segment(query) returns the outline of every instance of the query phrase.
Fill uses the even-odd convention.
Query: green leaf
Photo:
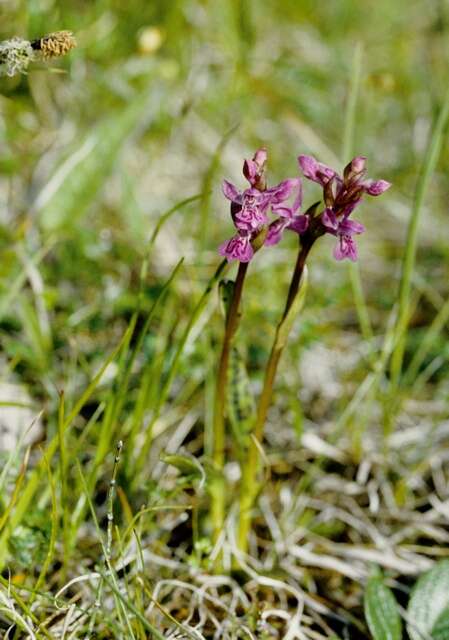
[[[307,266],[304,266],[304,270],[301,279],[299,289],[291,306],[287,314],[278,327],[276,341],[277,348],[282,349],[284,348],[294,321],[304,305],[307,288],[308,274]]]
[[[432,629],[432,638],[435,640],[449,640],[449,606],[444,609],[444,611],[440,615],[434,625]]]
[[[440,640],[449,636],[447,629],[449,625],[449,560],[445,559],[437,563],[432,569],[421,576],[413,589],[408,606],[408,622],[407,629],[411,640],[422,640],[423,636],[438,637]]]
[[[243,445],[247,436],[251,431],[256,415],[256,410],[254,398],[251,389],[245,361],[237,347],[232,347],[230,354],[228,376],[227,413],[234,434],[238,443]]]
[[[402,623],[395,598],[392,592],[384,583],[382,577],[376,574],[369,579],[365,590],[364,601],[364,610],[367,623],[374,640],[400,640],[402,636]]]
[[[192,456],[177,454],[169,454],[161,453],[160,458],[161,461],[176,468],[182,475],[198,477],[204,477],[204,472],[199,462]]]

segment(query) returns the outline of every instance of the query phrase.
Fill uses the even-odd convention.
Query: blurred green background
[[[1,225],[0,298],[4,379],[23,382],[34,400],[54,413],[61,387],[72,403],[117,342],[138,302],[140,264],[158,220],[163,213],[182,199],[203,194],[169,218],[150,254],[144,305],[147,309],[180,256],[186,259],[163,310],[156,316],[156,331],[146,338],[146,358],[153,363],[172,348],[187,322],[188,314],[218,262],[217,247],[233,230],[226,205],[219,186],[224,176],[242,186],[241,164],[261,143],[269,147],[271,183],[298,173],[296,155],[307,152],[330,164],[342,166],[348,98],[357,60],[361,60],[361,81],[353,130],[353,152],[368,156],[369,177],[389,179],[394,186],[383,198],[366,201],[358,214],[368,230],[360,239],[360,272],[375,338],[384,334],[389,313],[397,295],[399,267],[417,177],[434,116],[447,86],[449,5],[442,0],[405,2],[340,0],[317,3],[310,1],[145,2],[140,0],[84,2],[80,0],[1,2],[0,38],[17,35],[31,39],[60,28],[74,31],[79,46],[62,61],[34,65],[27,76],[1,80],[0,115],[0,187]],[[296,403],[307,374],[300,374],[300,353],[317,345],[335,354],[338,380],[345,382],[333,399],[331,419],[343,409],[367,371],[366,352],[373,348],[361,339],[347,265],[333,262],[331,238],[325,238],[312,256],[308,303],[299,329],[295,330],[279,379],[281,403]],[[446,144],[423,211],[417,267],[413,273],[414,305],[406,362],[447,295],[448,247],[446,229],[449,152]],[[251,266],[242,332],[249,347],[249,365],[257,381],[283,301],[295,253],[295,237],[285,237],[281,246],[259,253]],[[180,387],[193,377],[200,386],[211,374],[212,363],[204,357],[221,333],[220,316],[211,314],[214,321],[192,341],[183,359]],[[423,395],[446,398],[447,333],[443,327],[421,367],[438,360]],[[309,183],[304,190],[306,206],[320,196],[317,187]],[[313,417],[318,403],[309,406],[305,393],[305,411]]]

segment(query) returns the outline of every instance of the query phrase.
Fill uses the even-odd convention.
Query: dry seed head
[[[41,55],[46,59],[55,57],[59,57],[64,55],[77,46],[77,43],[71,31],[64,30],[49,34],[37,40],[32,43],[33,48],[40,51]]]

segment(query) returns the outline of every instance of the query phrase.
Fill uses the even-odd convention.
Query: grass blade
[[[448,90],[436,121],[421,170],[416,189],[414,202],[409,222],[405,246],[398,297],[398,318],[395,331],[396,335],[395,346],[391,361],[391,376],[392,394],[395,393],[400,379],[405,348],[406,335],[410,316],[410,300],[413,272],[415,267],[420,217],[431,179],[438,161],[443,140],[444,131],[449,115],[449,90]]]

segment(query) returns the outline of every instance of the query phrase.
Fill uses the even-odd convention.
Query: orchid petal
[[[387,181],[383,180],[365,180],[362,184],[364,191],[370,195],[374,196],[378,196],[385,192],[385,191],[391,187],[391,183]]]
[[[254,185],[257,176],[258,168],[256,163],[252,160],[245,160],[243,167],[243,173],[245,177],[250,183],[252,185]]]
[[[264,244],[268,246],[272,246],[278,243],[281,239],[286,226],[289,222],[279,219],[273,222],[269,225],[266,239]]]
[[[233,184],[226,180],[224,180],[222,184],[222,190],[225,197],[230,200],[238,203],[241,199],[241,194],[238,190]]]
[[[293,190],[298,184],[299,178],[295,178],[293,179],[288,179],[283,181],[274,187],[269,188],[264,192],[269,198],[271,204],[279,204],[283,202],[288,199],[291,194]]]
[[[309,216],[305,215],[298,215],[293,217],[293,221],[289,224],[288,229],[293,231],[299,234],[303,234],[308,228],[309,224]]]
[[[358,255],[357,247],[355,242],[350,236],[344,235],[339,235],[337,244],[334,249],[333,255],[336,260],[340,261],[347,258],[354,262],[357,261]]]
[[[267,223],[268,219],[264,212],[257,206],[246,206],[244,205],[235,215],[233,219],[237,229],[248,232],[256,230],[261,226]]]
[[[332,208],[326,208],[323,213],[321,217],[321,221],[324,226],[329,230],[335,231],[339,228],[339,223],[335,214]]]
[[[279,216],[283,218],[292,219],[293,215],[292,208],[281,204],[277,205],[272,206],[272,211],[274,214]]]
[[[363,224],[357,221],[348,219],[345,219],[340,221],[338,229],[339,233],[350,236],[356,234],[360,234],[364,232],[365,228]]]
[[[253,249],[251,245],[249,236],[245,236],[237,234],[219,246],[219,254],[227,258],[228,261],[237,260],[245,263],[250,261],[254,254]]]
[[[326,165],[317,161],[311,156],[300,155],[298,158],[299,165],[305,177],[324,186],[335,176],[337,175],[336,172]]]

